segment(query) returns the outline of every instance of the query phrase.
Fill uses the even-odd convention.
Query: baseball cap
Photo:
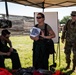
[[[71,16],[76,16],[76,11],[72,11]]]

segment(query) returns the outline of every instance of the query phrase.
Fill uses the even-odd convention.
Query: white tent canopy
[[[76,6],[76,0],[0,0],[0,1],[4,1],[16,3],[21,4],[27,6],[31,6],[41,8],[48,8],[49,7],[53,8],[64,7]]]
[[[24,5],[25,6],[30,6],[40,8],[42,8],[44,12],[45,7],[46,8],[53,8],[66,7],[76,6],[76,0],[0,0],[0,2],[5,2],[6,8],[6,16],[8,16],[8,9],[7,2],[10,2]]]

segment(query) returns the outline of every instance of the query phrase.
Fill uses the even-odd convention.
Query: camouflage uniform
[[[64,27],[63,31],[62,36],[61,38],[66,40],[65,45],[65,52],[64,50],[66,57],[66,63],[70,65],[71,60],[70,59],[71,49],[73,52],[73,66],[76,66],[76,21],[74,22],[71,21],[73,20],[68,20],[68,21]]]

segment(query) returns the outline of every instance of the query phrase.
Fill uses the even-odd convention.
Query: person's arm
[[[10,47],[10,51],[12,52],[13,50],[12,43],[10,39],[9,38],[5,38],[6,41]]]
[[[41,34],[43,34],[40,36],[46,39],[51,39],[56,37],[55,33],[54,32],[50,26],[47,26],[47,30],[49,35],[47,36],[46,37],[43,31],[42,32]]]
[[[12,43],[10,39],[7,40],[9,40],[8,43],[10,47],[10,52],[14,51],[13,50]]]
[[[36,41],[39,40],[39,37],[34,37],[30,36],[31,39]]]
[[[53,30],[51,30],[50,29],[49,34],[48,36],[45,36],[43,30],[42,33],[41,37],[45,38],[46,39],[50,39],[55,38],[56,35],[55,34]]]
[[[64,43],[64,40],[66,36],[67,28],[67,23],[63,28],[61,39],[62,43]]]
[[[5,55],[9,56],[10,54],[10,52],[4,53],[6,52],[1,52],[0,50],[0,55]]]
[[[11,49],[12,47],[12,43],[10,39],[8,39],[8,43],[10,47]]]
[[[1,52],[0,50],[0,55],[5,55],[9,56],[11,54],[10,50],[9,52]],[[5,39],[3,40],[7,39],[2,36],[0,36],[0,40],[1,40]]]
[[[52,29],[47,32],[49,32],[49,36],[45,36],[44,38],[49,39],[55,38],[56,36],[53,30]]]
[[[0,52],[0,55],[6,55],[6,53],[2,52]]]
[[[8,43],[10,47],[12,47],[12,43],[10,39],[3,36],[1,36],[2,38],[3,39]]]

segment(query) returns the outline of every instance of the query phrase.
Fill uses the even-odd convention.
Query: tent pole
[[[44,7],[44,2],[42,2],[42,6],[43,10],[43,13],[45,8]]]
[[[7,0],[5,0],[5,3],[6,15],[7,20],[9,16],[8,12],[8,9]]]
[[[44,9],[43,7],[43,11],[44,13]]]

